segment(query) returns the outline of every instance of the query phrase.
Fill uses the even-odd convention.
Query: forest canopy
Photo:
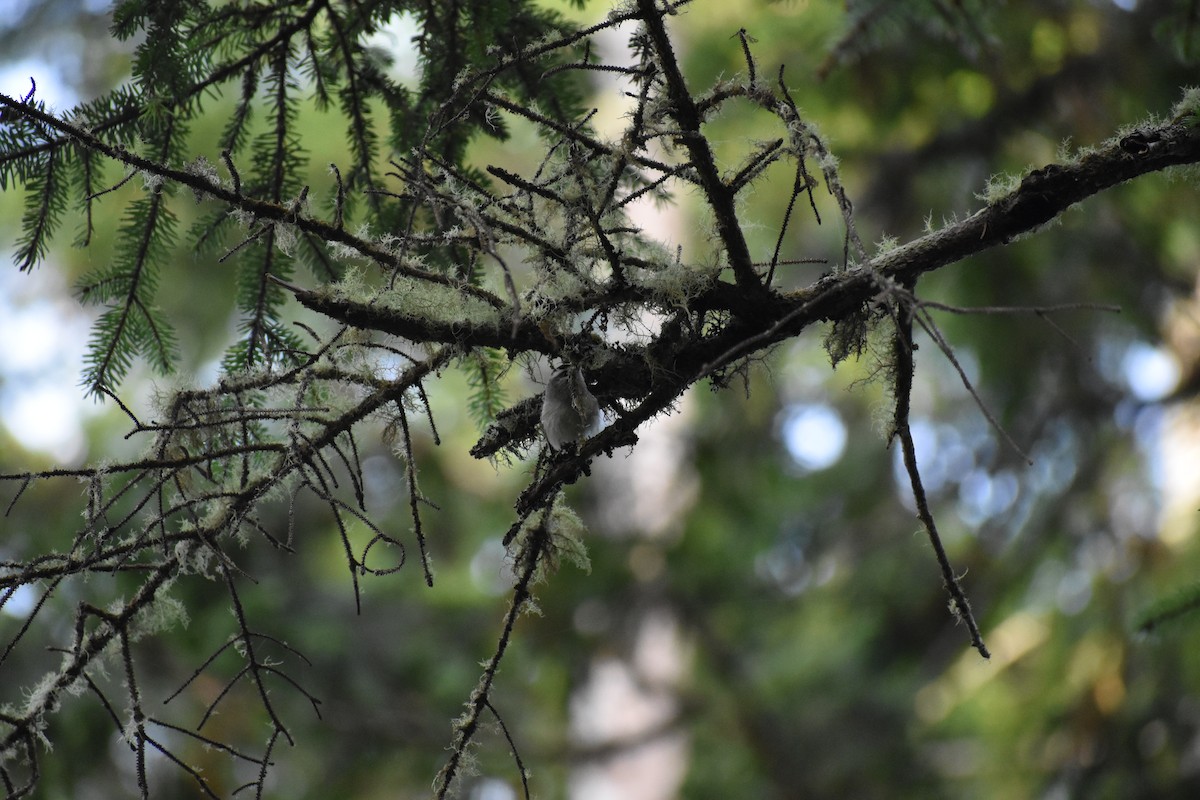
[[[626,2],[122,1],[105,10],[46,0],[0,22],[0,47],[35,74],[0,73],[0,228],[14,263],[4,284],[0,405],[0,780],[8,796],[399,797],[1191,797],[1200,789],[1200,666],[1194,654],[1198,486],[1200,89],[1194,87],[1200,3],[1176,2]],[[48,388],[75,352],[77,375]],[[48,403],[67,389],[87,406]]]

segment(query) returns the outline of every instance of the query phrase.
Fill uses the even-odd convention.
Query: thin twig
[[[528,782],[528,774],[515,743],[503,719],[490,701],[485,699],[485,706],[493,715],[500,727],[513,755],[521,782],[525,799],[529,800],[530,796],[530,792]]]
[[[894,434],[900,438],[904,465],[909,476],[918,515],[934,550],[945,586],[951,597],[951,609],[955,616],[966,624],[974,647],[985,659],[990,657],[967,598],[950,563],[936,526],[920,476],[915,449],[909,422],[912,379],[914,371],[911,310],[892,306],[892,314],[896,329],[893,346],[893,356],[895,360],[895,388]]]
[[[991,426],[999,433],[1008,444],[1027,464],[1032,465],[1033,460],[1017,443],[996,418],[976,390],[943,334],[930,317],[920,308],[914,310],[914,316],[924,331],[929,335],[957,372],[962,383]]]
[[[478,730],[480,719],[490,699],[491,690],[502,659],[510,642],[515,623],[532,597],[531,588],[550,542],[550,537],[547,527],[549,508],[545,508],[541,522],[528,535],[517,558],[521,574],[514,588],[512,598],[496,648],[488,662],[474,691],[466,718],[455,724],[455,736],[451,748],[451,756],[439,774],[435,782],[437,800],[443,800],[451,790],[469,746]]]

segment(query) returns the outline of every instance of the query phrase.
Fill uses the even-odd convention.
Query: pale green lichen
[[[290,224],[279,223],[274,226],[274,244],[283,254],[293,258],[296,253],[296,246],[299,240],[299,233],[295,227]]]
[[[587,532],[586,526],[575,512],[562,501],[555,503],[551,512],[548,525],[552,538],[552,555],[557,560],[565,559],[587,574],[591,572],[590,558],[583,540]]]
[[[211,569],[213,562],[211,557],[213,552],[211,548],[197,546],[194,541],[181,541],[176,544],[174,553],[181,574],[194,574],[206,577],[214,577],[215,573]],[[196,528],[186,525],[181,527],[180,534],[191,533]]]
[[[1176,122],[1183,122],[1188,125],[1193,126],[1200,125],[1200,87],[1193,86],[1184,88],[1183,96],[1172,109],[1172,120]]]
[[[885,255],[899,248],[900,244],[899,239],[895,236],[884,234],[876,244],[876,257]]]
[[[540,264],[537,287],[529,295],[535,302],[530,311],[531,317],[540,318],[553,312],[560,302],[579,297],[598,288],[594,283],[586,280],[578,274],[559,267],[555,268],[551,262],[547,261]]]
[[[189,174],[194,175],[215,186],[221,186],[222,182],[215,166],[201,154],[184,166],[184,171]],[[201,202],[205,196],[204,192],[199,189],[192,187],[193,197],[197,203]]]
[[[478,327],[501,324],[501,312],[482,298],[473,296],[454,286],[398,274],[389,284],[381,287],[368,286],[356,270],[348,270],[342,281],[319,289],[319,294],[329,299],[369,305],[382,310],[393,310],[412,320],[443,326]]]
[[[25,705],[19,717],[32,721],[30,727],[45,745],[49,746],[49,741],[42,736],[45,725],[45,715],[57,710],[59,703],[57,698],[59,675],[55,672],[48,672],[41,677],[36,684],[26,691]]]
[[[1112,141],[1103,143],[1097,146],[1087,145],[1075,147],[1071,137],[1066,137],[1059,144],[1056,150],[1055,163],[1061,166],[1069,166],[1077,164],[1084,159],[1098,153],[1102,148],[1111,145]]]
[[[1009,196],[1018,189],[1021,183],[1022,176],[1009,173],[1001,173],[989,177],[982,192],[976,194],[976,198],[988,204],[992,205]]]
[[[713,284],[723,267],[718,264],[700,264],[674,263],[669,266],[658,269],[646,269],[634,268],[629,271],[630,282],[645,291],[649,298],[655,302],[667,307],[684,307],[695,297]]]
[[[517,541],[523,543],[544,524],[549,541],[545,549],[545,554],[534,575],[534,582],[540,582],[557,572],[564,559],[589,574],[591,569],[590,559],[584,539],[587,533],[586,526],[574,511],[560,499],[556,499],[548,513],[540,512],[527,519],[518,533]]]
[[[145,637],[152,636],[177,626],[186,627],[190,621],[185,605],[178,599],[165,594],[169,590],[169,586],[164,586],[154,601],[141,608],[129,632],[130,641],[136,641]]]

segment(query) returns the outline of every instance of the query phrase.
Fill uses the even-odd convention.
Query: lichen
[[[693,264],[676,262],[658,269],[633,268],[629,272],[630,281],[648,294],[648,299],[668,307],[684,307],[693,298],[712,285],[722,268],[721,264]]]
[[[894,236],[884,234],[876,244],[876,257],[885,255],[899,248],[899,239]]]
[[[154,601],[142,607],[130,629],[129,638],[133,641],[160,633],[177,626],[186,627],[190,620],[185,606],[179,599],[165,595],[169,588],[164,586]]]
[[[1172,120],[1176,122],[1183,122],[1190,126],[1200,125],[1200,87],[1192,86],[1184,89],[1183,95],[1172,109]]]
[[[989,177],[982,192],[976,195],[977,199],[992,205],[1009,196],[1018,189],[1021,183],[1022,176],[1009,173],[1002,173]]]
[[[501,311],[483,299],[471,295],[452,285],[433,282],[399,274],[386,285],[377,287],[368,285],[358,271],[348,271],[343,280],[320,289],[321,295],[329,299],[373,306],[382,310],[395,310],[407,318],[441,326],[456,326],[478,327],[501,324]]]

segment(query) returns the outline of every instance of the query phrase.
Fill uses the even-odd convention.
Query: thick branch
[[[870,262],[867,266],[890,277],[911,278],[1012,240],[1016,236],[1036,229],[1081,200],[1143,174],[1200,161],[1200,130],[1183,123],[1144,128],[1066,165],[1051,164],[1028,173],[1015,191],[962,221],[927,235]]]
[[[1143,128],[1139,133],[1112,143],[1069,165],[1050,165],[1028,173],[1014,192],[966,218],[846,272],[826,276],[807,288],[786,294],[771,293],[763,299],[747,298],[740,288],[720,284],[694,301],[699,305],[720,294],[722,307],[731,307],[730,293],[757,312],[740,315],[717,335],[610,351],[603,367],[592,374],[601,388],[596,393],[602,402],[620,398],[644,398],[669,383],[681,393],[690,383],[731,362],[795,337],[815,322],[837,320],[861,310],[891,279],[906,283],[921,275],[1006,243],[1021,234],[1033,231],[1081,200],[1133,178],[1173,166],[1200,162],[1200,130],[1181,124]],[[530,403],[487,433],[472,452],[478,457],[488,457],[507,445],[527,439],[536,424],[537,403]],[[647,418],[669,406],[678,393],[662,398]],[[555,478],[564,478],[569,470],[565,468]],[[595,453],[604,450],[605,442],[594,448]]]
[[[468,346],[480,346],[554,354],[558,349],[532,320],[520,318],[514,326],[507,314],[497,313],[495,320],[486,322],[444,321],[367,301],[358,301],[327,292],[307,290],[271,276],[273,281],[291,291],[298,301],[307,308],[356,328],[377,331],[425,343],[462,344]]]

